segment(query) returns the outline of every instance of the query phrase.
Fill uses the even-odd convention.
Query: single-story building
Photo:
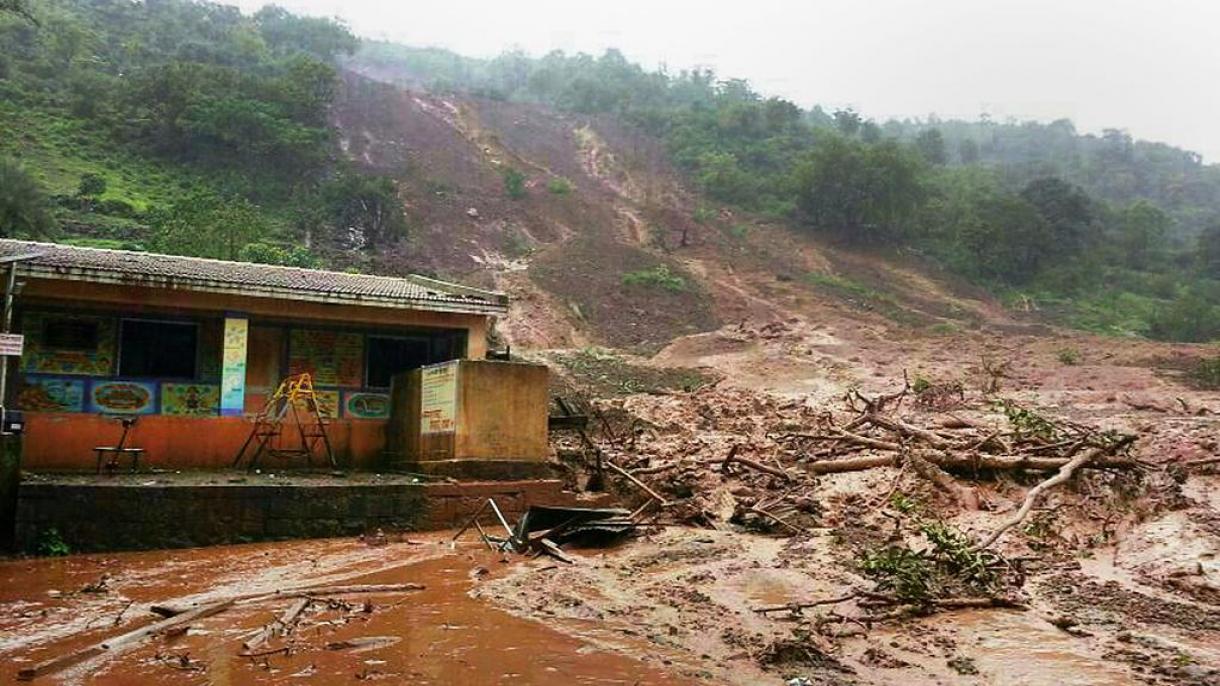
[[[173,468],[227,468],[252,431],[253,419],[284,377],[308,371],[330,416],[329,441],[341,466],[376,467],[385,450],[391,376],[423,365],[457,358],[484,358],[487,333],[493,317],[506,313],[506,295],[417,276],[388,277],[0,239],[0,258],[37,254],[17,264],[18,291],[13,331],[24,335],[24,351],[19,362],[11,362],[6,407],[22,409],[25,416],[23,467],[30,470],[93,469],[95,446],[113,444],[122,430],[115,416],[139,415],[128,442],[144,449],[148,466]]]

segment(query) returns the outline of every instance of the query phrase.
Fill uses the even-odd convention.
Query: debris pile
[[[294,649],[291,636],[309,608],[339,611],[343,613],[370,613],[373,607],[367,600],[358,605],[338,598],[342,596],[406,593],[425,589],[423,585],[412,583],[390,584],[331,586],[312,586],[234,596],[184,607],[162,604],[151,605],[149,611],[162,617],[160,621],[109,638],[87,647],[54,657],[19,671],[19,679],[29,680],[61,671],[95,656],[129,649],[148,639],[179,635],[187,632],[194,622],[219,614],[237,605],[255,605],[287,599],[292,601],[269,623],[243,642],[240,656],[255,659],[265,659],[272,655],[290,652]],[[160,654],[158,660],[184,671],[197,671],[201,665],[185,654],[177,655]],[[280,639],[284,644],[270,649],[262,647],[274,639]]]
[[[595,439],[581,433],[588,447],[590,469],[606,469],[678,521],[714,526],[729,522],[755,528],[798,534],[815,522],[819,507],[815,486],[818,476],[892,466],[926,480],[966,509],[979,510],[978,498],[960,477],[989,478],[1000,472],[1041,472],[1054,474],[1029,490],[1019,510],[973,548],[989,548],[1005,531],[1025,521],[1038,499],[1049,489],[1069,479],[1078,469],[1131,470],[1146,466],[1129,455],[1136,436],[1050,418],[1013,402],[986,398],[969,406],[959,385],[930,385],[917,392],[908,383],[896,393],[870,398],[856,390],[847,393],[839,410],[820,410],[795,400],[786,401],[744,391],[708,387],[685,396],[639,397],[597,405],[599,434]],[[903,414],[903,403],[910,398],[911,410]]]
[[[569,565],[573,561],[559,546],[570,541],[601,543],[623,537],[646,525],[644,507],[634,512],[618,508],[595,508],[531,506],[514,527],[510,525],[494,499],[488,498],[453,537],[452,544],[474,527],[484,544],[492,551],[511,552],[530,555],[546,554]],[[502,536],[490,534],[480,521],[489,509],[506,534]]]

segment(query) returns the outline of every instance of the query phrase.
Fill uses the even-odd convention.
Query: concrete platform
[[[189,547],[244,542],[357,535],[372,530],[437,530],[461,525],[489,498],[494,498],[507,517],[515,521],[531,504],[599,506],[607,504],[605,498],[587,499],[562,490],[561,482],[553,479],[498,481],[439,482],[401,475],[352,474],[340,477],[323,474],[259,474],[212,472],[189,472],[169,475],[130,474],[111,477],[87,475],[25,475],[18,489],[16,535],[18,548],[33,551],[52,528],[74,552]]]

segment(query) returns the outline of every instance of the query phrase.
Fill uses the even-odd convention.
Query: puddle
[[[12,683],[19,669],[151,621],[143,606],[133,608],[118,629],[109,625],[127,597],[139,594],[142,603],[197,594],[228,579],[224,593],[260,588],[270,579],[274,588],[314,583],[317,578],[334,579],[338,561],[350,561],[356,572],[341,580],[344,584],[423,583],[427,589],[410,594],[371,596],[372,612],[311,606],[295,633],[295,652],[252,659],[238,656],[242,641],[285,608],[290,600],[238,607],[192,624],[191,632],[174,639],[152,639],[127,652],[100,657],[34,683],[127,684],[323,684],[368,681],[420,684],[683,684],[691,681],[621,654],[602,651],[581,640],[534,621],[514,617],[468,595],[476,566],[495,570],[504,565],[484,551],[450,551],[432,541],[420,550],[399,546],[371,549],[354,542],[318,541],[312,550],[301,543],[217,548],[117,556],[105,568],[115,570],[114,588],[100,600],[73,595],[48,602],[48,591],[77,587],[98,577],[99,559],[91,556],[53,560],[20,561],[0,564],[0,581],[8,583],[0,600],[0,637],[24,624],[55,624],[75,628],[60,639],[0,650],[0,683]],[[63,606],[41,618],[30,604]],[[380,557],[381,568],[370,572],[371,557]],[[92,617],[91,628],[85,629],[78,621]],[[276,638],[264,648],[278,648],[283,644]],[[285,569],[294,565],[300,570],[295,578]],[[405,563],[387,568],[399,556]]]
[[[982,612],[960,612],[938,618],[938,622],[951,623],[960,636],[959,645],[962,653],[973,659],[981,674],[989,678],[990,683],[1018,685],[1053,684],[1057,686],[1126,686],[1133,683],[1128,671],[1086,651],[1088,644],[1055,628],[1030,612]],[[974,642],[968,642],[972,634]]]

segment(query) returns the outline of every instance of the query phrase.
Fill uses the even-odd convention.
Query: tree
[[[1021,283],[1027,281],[1055,251],[1050,238],[1050,230],[1037,208],[1020,196],[1001,192],[983,196],[977,200],[972,214],[960,229],[957,239],[970,257],[971,269],[978,276],[997,279],[1011,283]]]
[[[873,241],[897,235],[925,198],[921,177],[922,168],[919,159],[906,148],[891,140],[871,145],[838,136],[826,136],[801,160],[793,174],[798,207],[812,225],[846,236],[852,240]]]
[[[1126,265],[1133,269],[1145,270],[1162,261],[1167,250],[1167,236],[1173,221],[1166,212],[1145,200],[1139,200],[1122,211],[1119,220],[1119,238],[1118,243],[1122,252],[1121,258]]]
[[[862,117],[851,108],[837,110],[834,114],[834,122],[840,133],[846,136],[854,136],[860,129],[863,123]]]
[[[39,23],[31,11],[26,0],[0,0],[0,12],[6,12],[15,14],[22,17],[33,24],[38,25]]]
[[[1094,239],[1092,201],[1080,188],[1055,177],[1042,177],[1031,181],[1024,187],[1020,194],[1023,199],[1035,208],[1046,224],[1056,254],[1065,257],[1077,254]]]
[[[396,183],[388,177],[367,175],[348,170],[340,173],[338,177],[325,185],[322,190],[324,206],[334,228],[341,232],[340,240],[357,249],[373,249],[397,240],[406,234],[407,224]]]
[[[525,176],[522,172],[510,167],[505,167],[502,172],[503,180],[505,191],[509,198],[515,200],[523,199],[526,195],[525,184]]]
[[[80,198],[95,199],[99,197],[105,193],[107,188],[107,182],[104,176],[94,173],[85,173],[80,177],[77,194]]]
[[[1201,233],[1197,240],[1195,253],[1199,267],[1205,275],[1215,279],[1220,279],[1220,220],[1217,220]]]
[[[962,138],[958,144],[958,154],[960,162],[965,165],[969,165],[977,163],[980,157],[980,152],[978,143],[973,138]]]
[[[239,251],[238,258],[242,261],[257,263],[290,266],[304,268],[318,268],[320,264],[318,259],[305,248],[300,246],[284,246],[263,242],[254,242],[246,245]]]
[[[41,185],[15,161],[0,156],[0,237],[44,237],[54,229],[55,221],[50,212],[47,195]]]
[[[168,208],[154,211],[150,222],[154,230],[152,245],[155,250],[166,253],[220,259],[237,260],[245,246],[268,235],[270,228],[259,209],[244,198],[225,198],[209,192],[196,192],[176,202]]]
[[[932,128],[919,133],[915,140],[915,147],[927,162],[934,165],[944,165],[947,161],[945,142],[940,129]]]

